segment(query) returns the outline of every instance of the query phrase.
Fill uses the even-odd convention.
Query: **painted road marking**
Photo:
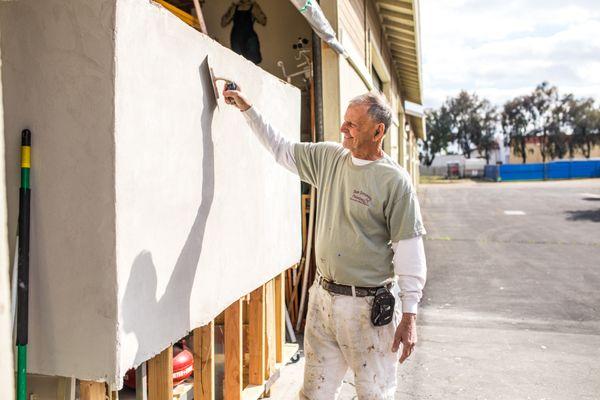
[[[527,214],[523,211],[517,210],[505,210],[504,213],[506,215],[525,215]]]
[[[600,194],[586,193],[580,193],[581,196],[586,197],[596,198],[600,198]]]

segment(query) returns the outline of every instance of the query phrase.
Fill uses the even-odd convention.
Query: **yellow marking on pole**
[[[31,168],[31,161],[30,163],[31,157],[30,159],[31,147],[29,146],[21,146],[21,168]]]

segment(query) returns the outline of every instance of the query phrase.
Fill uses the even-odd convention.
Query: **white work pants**
[[[398,300],[396,301],[395,314],[392,322],[382,327],[374,327],[370,320],[370,315],[373,297],[355,297],[330,293],[316,283],[309,290],[309,301],[304,340],[305,366],[303,386],[299,395],[300,400],[335,400],[339,394],[343,378],[349,367],[354,371],[355,385],[359,400],[393,400],[396,387],[397,371],[400,350],[395,353],[391,351],[394,335],[401,318],[401,308]],[[391,291],[398,298],[398,290],[395,284]]]

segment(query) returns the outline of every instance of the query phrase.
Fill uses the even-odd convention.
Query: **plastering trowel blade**
[[[215,100],[215,101],[218,105],[219,93],[218,88],[216,84],[214,71],[210,65],[210,61],[207,57],[207,63],[210,75],[210,77],[213,89]]]

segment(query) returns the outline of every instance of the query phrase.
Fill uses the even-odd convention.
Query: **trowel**
[[[216,76],[212,67],[211,67],[209,58],[207,58],[207,63],[208,67],[214,95],[218,108],[219,91],[217,84],[217,80],[221,80],[225,81],[225,90],[237,90],[238,86],[234,82],[230,80],[225,78],[221,78]]]

